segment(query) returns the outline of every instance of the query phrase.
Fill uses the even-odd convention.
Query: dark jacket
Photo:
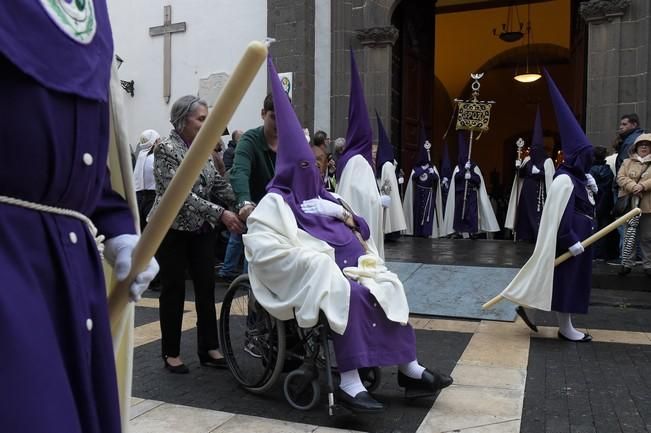
[[[223,160],[226,170],[228,170],[232,167],[233,163],[235,149],[236,147],[236,143],[232,140],[230,140],[227,146],[227,148],[224,152],[223,156]]]

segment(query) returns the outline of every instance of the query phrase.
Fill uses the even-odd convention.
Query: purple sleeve
[[[123,234],[136,234],[134,219],[126,202],[119,194],[112,190],[110,183],[110,175],[107,169],[101,194],[96,206],[90,218],[97,227],[100,234],[104,235],[108,239]]]
[[[580,241],[577,235],[573,229],[575,192],[573,192],[570,197],[563,213],[557,235],[557,251],[567,251],[569,247]]]
[[[361,217],[353,214],[353,219],[359,231],[359,232],[364,240],[368,240],[370,236],[370,230],[368,225],[365,220]]]

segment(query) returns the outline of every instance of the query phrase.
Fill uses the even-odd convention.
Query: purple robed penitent
[[[446,207],[447,199],[451,180],[452,176],[452,170],[450,161],[449,157],[449,153],[447,141],[444,141],[442,151],[442,155],[439,174],[440,173],[441,182],[442,206],[444,210]],[[443,181],[447,179],[444,183]]]
[[[523,240],[532,242],[536,242],[546,195],[545,174],[544,162],[547,158],[544,149],[542,125],[540,111],[538,107],[534,126],[531,149],[530,161],[522,166],[518,171],[518,175],[522,182],[517,211],[516,231],[518,240]],[[539,171],[537,174],[532,172],[534,165]]]
[[[594,199],[586,187],[585,174],[589,172],[593,158],[593,148],[549,74],[545,72],[561,138],[565,161],[555,173],[555,177],[566,175],[570,177],[574,187],[563,214],[557,235],[557,255],[566,251],[571,246],[589,237],[595,229],[594,208]],[[584,253],[569,259],[555,268],[551,309],[558,312],[569,313],[587,313],[591,290],[592,262],[592,247],[587,247]]]
[[[413,182],[413,232],[414,236],[426,237],[430,237],[432,233],[436,207],[436,197],[439,178],[432,165],[429,150],[425,148],[426,136],[424,127],[421,122],[419,130],[419,141],[418,143],[420,147],[418,159],[414,165],[411,182]]]
[[[36,211],[0,203],[0,338],[3,354],[0,375],[0,431],[7,432],[117,433],[121,431],[114,360],[102,267],[94,240],[85,224],[75,218]],[[119,234],[134,232],[134,222],[124,201],[110,190],[106,167],[109,128],[108,81],[112,50],[106,5],[100,1],[95,2],[96,35],[92,43],[83,45],[67,39],[46,14],[39,2],[3,1],[0,5],[0,59],[2,103],[0,107],[0,195],[78,211],[91,218],[101,234],[109,238]]]
[[[479,188],[481,183],[481,179],[475,171],[476,164],[468,159],[468,144],[464,134],[459,131],[458,138],[458,170],[455,175],[455,207],[453,227],[457,233],[469,233],[473,234],[479,232],[479,217],[478,210]],[[470,162],[470,168],[466,171],[465,166],[466,162]],[[470,173],[470,179],[465,178],[466,173]]]
[[[336,198],[326,191],[317,168],[315,158],[306,141],[296,115],[282,89],[270,56],[268,62],[268,76],[271,83],[279,141],[275,175],[267,188],[268,192],[280,194],[292,210],[299,227],[314,237],[325,241],[335,249],[335,260],[340,268],[357,264],[357,259],[366,252],[352,230],[336,218],[315,214],[307,214],[302,211],[300,205],[303,201],[317,197],[336,202]],[[384,312],[367,288],[349,279],[351,288],[348,324],[343,335],[332,333],[338,368],[342,371],[365,367],[392,365],[416,360],[414,328],[389,321]],[[368,239],[370,235],[368,226],[362,218],[354,217],[363,239]]]

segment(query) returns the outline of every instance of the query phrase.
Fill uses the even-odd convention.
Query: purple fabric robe
[[[556,312],[585,314],[588,310],[591,290],[592,264],[592,247],[587,247],[584,253],[569,259],[555,268],[551,309]],[[563,164],[555,173],[555,177],[562,174],[569,175],[574,185],[574,189],[563,214],[557,235],[556,256],[566,252],[570,246],[589,237],[595,231],[594,205],[590,202],[586,188],[585,172]]]
[[[75,218],[40,212],[6,204],[0,204],[0,336],[5,354],[0,372],[0,430],[10,432],[116,433],[121,431],[114,361],[102,267],[94,240],[85,224]],[[44,85],[24,72],[30,65],[16,64],[0,53],[2,93],[0,139],[0,195],[76,210],[91,218],[100,232],[108,238],[135,231],[134,222],[125,202],[111,190],[106,165],[108,146],[109,120],[108,103],[99,99],[90,99],[71,93],[62,93]],[[98,70],[97,75],[103,77],[104,98],[108,91],[108,70]],[[108,67],[112,51],[101,51],[102,63]],[[110,30],[107,26],[97,30],[110,40]],[[42,40],[46,41],[47,30],[39,28]],[[20,10],[15,4],[11,14],[20,14]],[[28,2],[32,9],[36,2]],[[44,21],[43,26],[54,24]]]
[[[381,307],[367,288],[354,281],[349,279],[351,285],[348,325],[343,335],[332,333],[337,365],[340,371],[346,371],[366,367],[395,365],[409,362],[416,359],[416,347],[414,331],[410,324],[404,325],[389,320]],[[356,264],[359,257],[365,253],[364,248],[350,229],[350,241],[345,245],[331,245],[335,250],[335,259],[340,269]],[[360,217],[354,217],[363,239],[368,240],[370,233],[367,223]]]
[[[522,181],[522,185],[517,210],[517,218],[516,227],[517,239],[531,242],[535,242],[537,238],[543,208],[546,197],[545,174],[543,166],[536,166],[541,171],[536,174],[532,173],[533,162],[529,162],[518,170],[518,175]]]
[[[429,237],[432,235],[433,222],[435,218],[437,186],[438,186],[439,178],[429,164],[425,168],[418,166],[414,168],[412,176],[412,181],[414,185],[413,192],[413,230],[414,236]]]
[[[475,164],[471,162],[470,173],[471,177],[467,182],[467,191],[466,187],[465,170],[464,166],[460,166],[460,170],[455,174],[455,208],[453,228],[458,233],[462,233],[466,232],[472,234],[479,232],[479,217],[478,210],[479,188],[481,181],[479,175],[474,172]],[[466,196],[465,207],[465,212],[463,211],[464,205],[464,191]]]

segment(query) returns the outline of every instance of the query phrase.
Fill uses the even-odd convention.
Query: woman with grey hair
[[[224,369],[227,365],[218,349],[218,340],[214,292],[214,250],[215,228],[223,224],[232,233],[242,233],[244,227],[235,213],[227,209],[234,206],[235,199],[230,184],[219,175],[211,158],[206,161],[199,177],[156,253],[156,257],[160,264],[161,293],[159,298],[162,341],[162,355],[165,367],[172,373],[188,373],[189,369],[180,358],[180,343],[185,295],[185,274],[187,269],[193,282],[197,318],[198,354],[201,365]],[[154,175],[156,183],[156,197],[152,213],[157,209],[161,198],[207,116],[208,110],[207,103],[194,95],[180,97],[171,107],[170,120],[173,126],[169,136],[155,149]]]

